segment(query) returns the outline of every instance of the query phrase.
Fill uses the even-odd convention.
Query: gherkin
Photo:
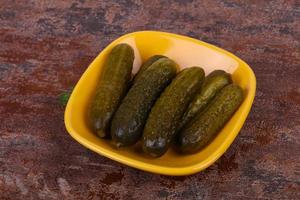
[[[217,134],[226,123],[232,116],[237,109],[243,101],[243,90],[237,85],[233,84],[229,84],[222,89],[221,90],[203,113],[199,113],[196,118],[186,125],[181,131],[179,135],[179,140],[180,150],[184,153],[194,153],[202,149],[207,145],[215,138]]]
[[[153,108],[152,108],[143,132],[143,150],[148,154],[154,157],[158,157],[163,155],[167,150],[174,138],[178,127],[185,110],[192,99],[196,93],[200,89],[204,76],[204,70],[199,67],[192,67],[183,70],[179,73],[171,83],[164,91],[156,102]]]
[[[112,138],[117,146],[127,146],[135,144],[140,138],[149,113],[153,105],[163,90],[171,81],[176,75],[177,66],[175,62],[167,58],[161,58],[155,62],[144,71],[134,83],[127,94],[114,116],[112,121],[111,132]]]
[[[91,127],[96,134],[100,137],[109,137],[109,129],[112,117],[129,87],[134,58],[134,51],[129,45],[125,44],[118,44],[112,49],[107,58],[102,69],[102,72],[97,87],[95,95],[91,102],[91,106],[89,110],[89,118]]]

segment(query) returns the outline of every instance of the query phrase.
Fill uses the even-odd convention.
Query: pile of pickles
[[[132,71],[134,59],[134,50],[127,44],[118,44],[111,50],[104,64],[94,97],[92,98],[88,114],[90,125],[94,133],[102,138],[111,139],[117,148],[135,145],[140,139],[142,143],[142,148],[145,153],[153,157],[161,157],[173,143],[181,153],[195,153],[202,149],[210,143],[234,113],[243,101],[243,90],[237,85],[232,82],[231,75],[222,70],[215,70],[205,77],[204,71],[201,67],[193,66],[182,70],[178,72],[178,66],[174,61],[167,57],[162,55],[154,55],[144,62],[136,75],[132,77]]]

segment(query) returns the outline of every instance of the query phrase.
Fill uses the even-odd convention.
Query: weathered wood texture
[[[46,1],[42,0],[10,1],[0,0],[0,191],[0,199],[151,199],[300,199],[300,26],[300,4],[298,0],[274,1],[243,1],[235,0],[201,1],[191,0],[163,1],[153,0],[149,1],[133,0],[111,1]],[[64,109],[58,104],[57,97],[62,91],[73,86],[93,59],[110,41],[126,33],[146,29],[153,29],[183,34],[209,42],[233,52],[251,65],[257,77],[257,93],[252,110],[241,132],[225,155],[209,168],[203,172],[187,177],[168,177],[147,173],[130,168],[100,156],[86,149],[73,140],[65,131],[63,119]]]

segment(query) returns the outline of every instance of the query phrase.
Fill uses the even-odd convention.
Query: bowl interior
[[[238,133],[244,122],[252,104],[255,91],[255,78],[253,73],[249,66],[241,60],[233,55],[223,50],[216,47],[200,41],[186,37],[173,34],[159,32],[147,31],[128,34],[119,38],[106,47],[96,58],[90,65],[77,84],[71,96],[66,109],[65,118],[66,127],[70,134],[79,142],[88,148],[112,159],[137,168],[158,173],[177,175],[190,174],[205,168],[211,164],[223,154],[230,145]],[[182,155],[178,153],[172,148],[162,157],[154,159],[143,154],[139,143],[133,147],[121,149],[116,149],[109,140],[100,139],[94,135],[87,125],[87,120],[86,116],[89,103],[92,96],[93,96],[103,63],[109,51],[118,43],[128,43],[135,49],[135,59],[133,73],[137,71],[142,61],[153,55],[158,54],[165,55],[177,62],[181,69],[193,66],[200,66],[205,69],[206,75],[214,69],[222,69],[232,74],[233,81],[242,87],[245,92],[245,99],[240,107],[234,115],[217,136],[204,150],[192,155]]]

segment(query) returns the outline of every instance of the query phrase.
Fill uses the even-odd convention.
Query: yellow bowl
[[[256,86],[256,79],[254,74],[250,67],[242,60],[230,53],[224,50],[207,43],[191,38],[179,35],[169,33],[152,31],[143,31],[127,34],[117,39],[107,46],[95,59],[84,73],[75,87],[69,100],[65,112],[65,125],[71,136],[81,144],[89,149],[109,158],[129,166],[137,168],[142,170],[165,175],[186,175],[198,172],[206,168],[215,162],[229,147],[239,132],[251,108],[255,94]],[[145,156],[142,152],[139,143],[135,147],[120,149],[116,149],[109,140],[100,139],[92,133],[87,124],[86,114],[89,102],[95,90],[98,78],[104,61],[107,55],[114,46],[119,43],[129,43],[135,50],[135,59],[133,72],[136,72],[142,61],[155,54],[162,54],[167,56],[174,60],[179,64],[180,68],[184,68],[194,66],[202,66],[207,74],[215,69],[222,69],[232,74],[233,81],[242,87],[245,92],[245,98],[242,104],[234,115],[217,136],[208,146],[196,154],[190,155],[180,155],[171,148],[164,156],[155,159]]]

